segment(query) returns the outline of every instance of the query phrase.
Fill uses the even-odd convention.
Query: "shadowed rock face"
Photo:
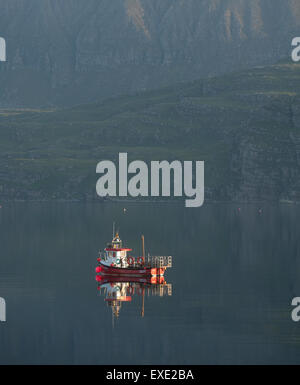
[[[148,163],[153,160],[205,160],[205,200],[254,202],[261,201],[287,201],[300,203],[300,65],[295,63],[282,63],[271,66],[262,66],[213,78],[204,79],[130,96],[123,96],[96,103],[77,106],[68,109],[46,110],[0,110],[0,202],[11,200],[97,200],[95,187],[97,182],[96,165],[101,160],[111,160],[118,164],[118,152],[128,152],[129,160],[143,160]]]
[[[114,0],[0,0],[0,33],[7,41],[7,62],[0,65],[0,107],[69,105],[88,102],[118,94],[122,94],[234,70],[259,64],[272,63],[289,54],[292,37],[300,33],[300,2],[295,0]]]

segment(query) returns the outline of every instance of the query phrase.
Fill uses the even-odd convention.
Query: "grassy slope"
[[[135,95],[130,97],[126,96],[91,105],[85,105],[59,111],[0,111],[0,198],[22,198],[26,199],[57,198],[82,198],[84,194],[93,195],[96,181],[95,168],[99,160],[106,159],[116,160],[119,152],[129,152],[129,159],[158,160],[166,159],[195,160],[206,160],[206,186],[219,188],[226,184],[231,177],[230,161],[234,141],[257,108],[271,100],[276,100],[279,104],[287,98],[297,98],[300,92],[300,66],[291,64],[280,64],[275,66],[254,69],[207,80],[199,81]],[[268,130],[274,130],[277,136],[284,130],[295,130],[294,126],[279,125],[275,127],[273,122],[266,121],[260,122]]]

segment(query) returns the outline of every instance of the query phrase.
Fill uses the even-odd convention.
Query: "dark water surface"
[[[5,204],[0,211],[0,297],[5,298],[7,306],[7,322],[0,322],[0,363],[41,364],[193,364],[257,364],[300,363],[300,325],[291,320],[291,299],[300,295],[300,242],[299,231],[300,207],[289,205],[261,207],[257,205],[241,206],[240,212],[237,205],[208,205],[200,209],[186,209],[180,204],[126,204],[127,214],[123,213],[124,204],[47,204]],[[140,254],[140,234],[145,233],[146,251],[156,255],[173,255],[173,268],[165,274],[167,282],[172,284],[172,296],[145,296],[145,317],[141,318],[141,297],[134,296],[133,301],[123,304],[118,318],[112,328],[112,311],[99,293],[94,272],[98,250],[111,240],[113,219],[118,223],[123,241],[134,250],[136,255]]]

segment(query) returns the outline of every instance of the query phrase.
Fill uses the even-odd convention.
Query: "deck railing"
[[[171,268],[172,266],[172,257],[170,256],[152,256],[148,255],[150,256],[146,256],[144,262],[141,262],[141,257],[139,258],[133,258],[132,262],[131,264],[127,263],[128,259],[121,262],[122,267],[128,267],[130,266],[136,268],[144,267],[153,268]],[[100,257],[104,258],[101,253],[99,253]]]
[[[172,266],[172,257],[170,256],[147,256],[145,259],[145,266],[148,266],[154,268],[171,268]]]
[[[152,296],[161,296],[159,297],[168,296],[172,296],[172,284],[164,283],[162,284],[153,284],[149,285],[145,284],[132,284],[130,285],[131,289],[131,295],[143,295],[143,293],[149,297]],[[108,290],[105,286],[104,288],[100,288],[100,293],[106,295],[108,294]],[[123,292],[124,296],[126,295],[126,292]],[[122,282],[121,285],[123,284],[126,285]]]

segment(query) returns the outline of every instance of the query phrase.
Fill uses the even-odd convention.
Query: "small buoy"
[[[100,282],[104,279],[100,276],[96,276],[95,278],[97,282]]]
[[[127,211],[127,209],[125,208],[123,208],[123,212],[126,213]]]
[[[101,262],[101,258],[97,258],[97,261],[100,262]]]
[[[96,267],[95,271],[97,272],[95,273],[100,273],[102,270],[100,266]]]

